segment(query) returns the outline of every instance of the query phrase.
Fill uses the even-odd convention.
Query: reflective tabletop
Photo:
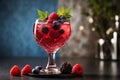
[[[56,62],[58,66],[59,66],[63,63],[67,61],[68,62],[69,62],[73,65],[77,63],[81,64],[81,66],[82,66],[84,70],[84,74],[83,77],[67,78],[57,78],[57,80],[120,80],[120,61],[112,61],[106,60],[106,61],[90,58],[57,58],[57,61]],[[23,58],[18,57],[20,58],[0,58],[0,80],[49,80],[47,79],[52,80],[56,80],[56,78],[38,78],[26,76],[18,77],[13,77],[9,75],[9,71],[13,65],[18,65],[20,68],[21,70],[26,64],[30,64],[33,68],[34,67],[38,65],[40,65],[44,67],[45,67],[47,62],[47,58],[35,57],[30,58],[29,56],[29,58],[23,57],[25,58],[21,57]]]

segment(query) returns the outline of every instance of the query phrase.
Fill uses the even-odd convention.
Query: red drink
[[[60,71],[56,64],[55,59],[55,53],[66,43],[69,38],[71,34],[71,27],[69,22],[68,21],[70,18],[71,17],[70,12],[71,9],[70,8],[66,9],[60,8],[62,9],[58,9],[56,14],[56,12],[53,12],[49,15],[47,11],[45,12],[40,11],[42,10],[38,10],[38,15],[39,13],[40,18],[35,21],[34,29],[33,31],[34,37],[37,42],[48,54],[48,62],[46,68],[47,69],[43,69],[43,72],[47,74],[49,73],[50,74],[60,74]],[[41,20],[43,22],[38,22]]]
[[[61,24],[58,26],[54,28],[54,24],[45,22],[36,22],[34,27],[34,31],[32,32],[34,32],[34,36],[38,44],[43,48],[44,48],[47,53],[54,53],[66,43],[70,36],[71,32],[70,24],[67,22],[63,22],[65,23]]]

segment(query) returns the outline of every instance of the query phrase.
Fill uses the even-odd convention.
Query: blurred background
[[[115,30],[115,15],[119,15],[120,9],[119,5],[120,1],[118,0],[104,0],[106,1],[100,0],[0,0],[0,57],[30,57],[47,56],[47,55],[43,49],[39,47],[39,46],[34,39],[33,34],[33,25],[36,18],[38,18],[37,9],[40,9],[44,11],[48,10],[50,12],[56,11],[59,8],[63,6],[67,8],[68,7],[72,8],[72,13],[71,11],[72,19],[71,17],[72,34],[70,39],[67,43],[57,54],[58,56],[65,57],[75,57],[73,56],[80,57],[90,57],[94,58],[97,53],[97,49],[98,49],[97,45],[98,39],[102,38],[105,40],[110,41],[113,36],[111,36],[112,34]],[[107,30],[109,34],[107,35]],[[106,23],[110,23],[111,24],[106,24]],[[104,21],[99,21],[102,20]]]
[[[38,18],[37,9],[40,9],[44,11],[48,10],[49,12],[56,11],[58,4],[57,0],[0,0],[0,56],[3,57],[20,57],[25,56],[29,57],[33,56],[46,56],[45,51],[41,48],[39,46],[34,39],[33,34],[33,29],[34,21]]]

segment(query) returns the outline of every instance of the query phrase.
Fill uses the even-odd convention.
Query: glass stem
[[[51,68],[55,68],[56,67],[55,58],[55,53],[49,53],[48,56],[48,62],[46,68],[46,69]]]

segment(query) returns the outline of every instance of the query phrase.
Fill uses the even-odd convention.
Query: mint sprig
[[[45,18],[48,18],[49,14],[47,10],[45,13]]]
[[[38,9],[37,11],[39,16],[41,16],[38,18],[42,21],[43,21],[47,20],[45,19],[48,18],[49,14],[48,11],[44,12]]]
[[[60,16],[64,16],[67,20],[68,19],[73,16],[70,15],[70,13],[72,9],[70,8],[64,9],[66,8],[62,7],[61,8],[57,10],[57,14]],[[48,19],[49,13],[48,11],[44,12],[38,9],[37,11],[39,16],[39,20],[44,21],[46,21],[47,17]]]
[[[66,19],[68,19],[73,16],[70,15],[70,13],[72,9],[73,8],[68,8],[66,9],[63,7],[57,10],[57,14],[60,16],[65,16]]]

